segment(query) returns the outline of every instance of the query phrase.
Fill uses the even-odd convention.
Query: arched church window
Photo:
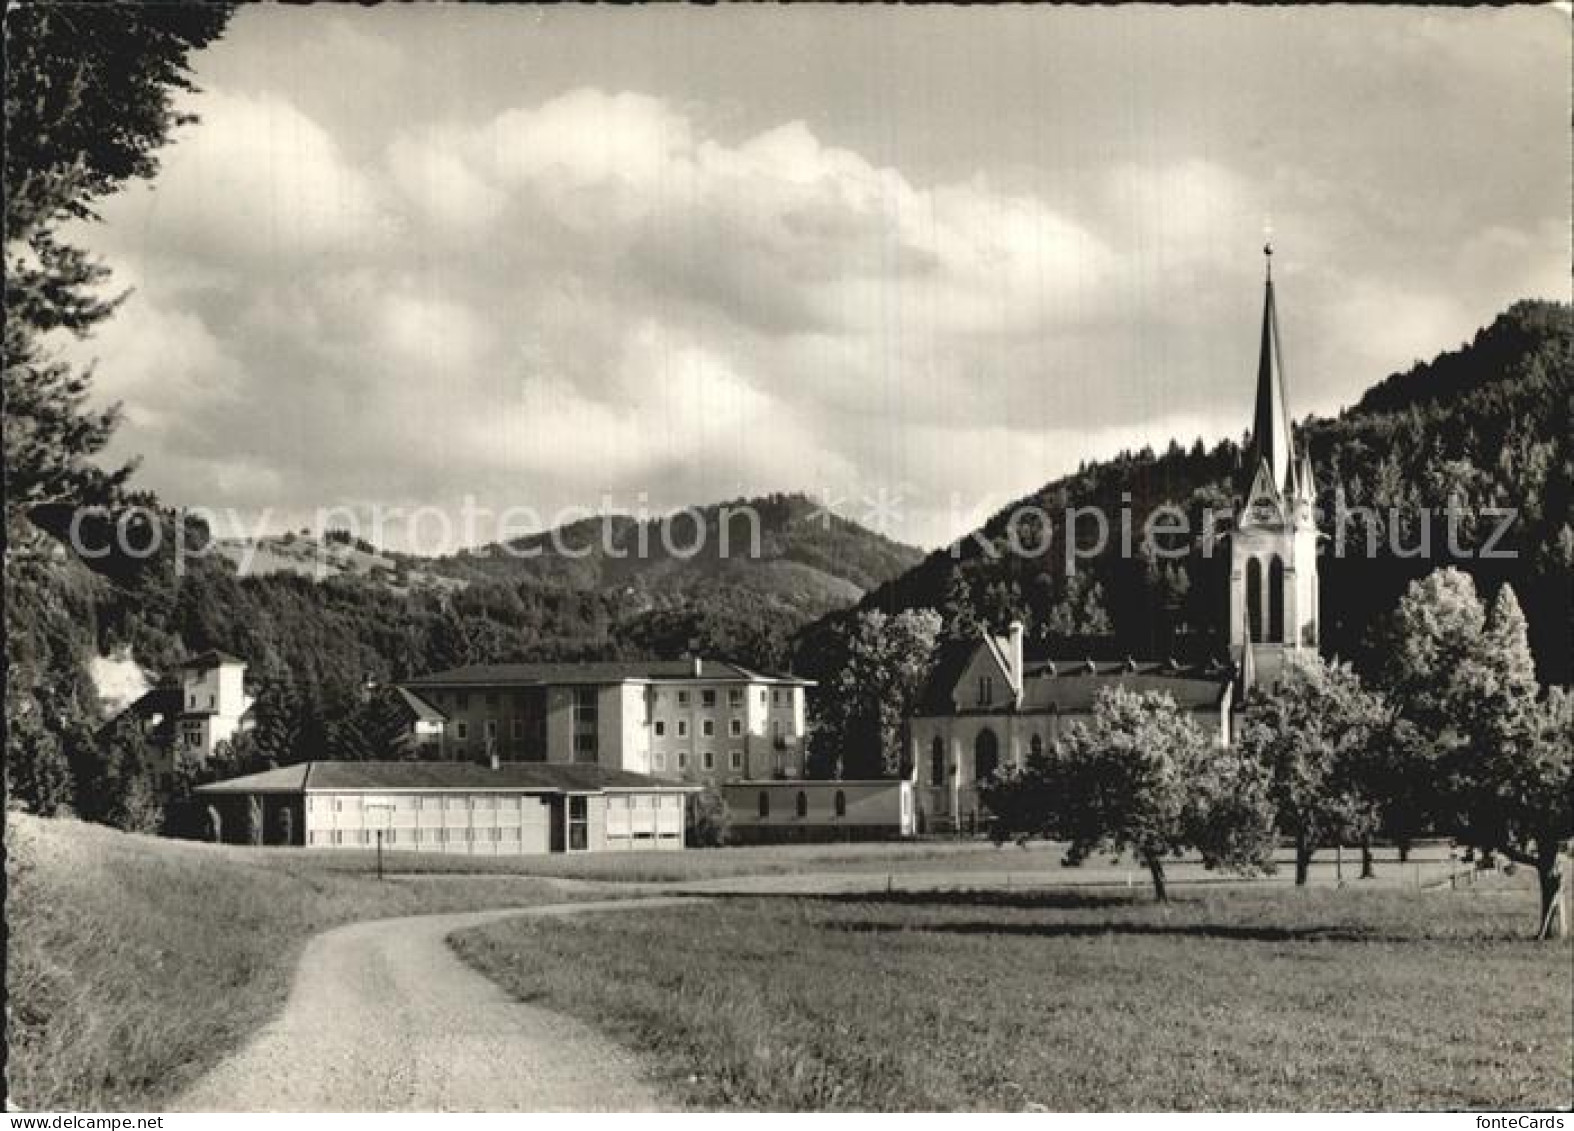
[[[992,729],[986,728],[976,735],[974,753],[974,773],[975,781],[982,781],[994,774],[999,765],[998,740]]]
[[[842,818],[846,817],[847,807],[845,792],[841,790],[836,790],[834,797],[834,815],[838,818]]]
[[[943,738],[937,735],[933,740],[931,748],[931,780],[933,785],[939,786],[945,783],[945,744]]]
[[[1034,758],[1042,757],[1044,750],[1044,745],[1042,737],[1035,732],[1030,739],[1030,755]]]
[[[1285,573],[1282,561],[1276,554],[1271,560],[1269,568],[1269,630],[1268,641],[1276,643],[1285,642]]]
[[[1246,601],[1251,642],[1263,642],[1263,612],[1262,607],[1263,585],[1261,562],[1257,557],[1248,558],[1246,569]]]
[[[758,795],[758,814],[759,818],[764,819],[768,818],[770,814],[770,797],[767,791],[761,790]]]
[[[796,815],[800,818],[806,818],[808,811],[808,804],[806,792],[800,791],[796,795]]]

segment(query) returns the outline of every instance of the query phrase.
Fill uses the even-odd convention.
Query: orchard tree
[[[1227,868],[1249,874],[1271,870],[1274,839],[1267,775],[1256,762],[1218,744],[1165,694],[1110,688],[1099,693],[1091,719],[1073,725],[1044,757],[982,789],[982,799],[1000,824],[995,835],[1039,835],[1069,842],[1066,863],[1076,865],[1097,851],[1132,854],[1148,869],[1158,901],[1167,900],[1165,860],[1188,849],[1196,850],[1209,868]]]
[[[1254,695],[1247,705],[1241,740],[1241,752],[1258,763],[1267,774],[1277,830],[1295,842],[1295,884],[1304,886],[1314,853],[1322,847],[1350,841],[1366,843],[1379,822],[1379,807],[1370,787],[1382,740],[1389,734],[1389,713],[1381,698],[1366,689],[1352,668],[1313,656],[1292,658],[1275,689]]]
[[[700,791],[690,794],[686,801],[686,842],[689,847],[722,847],[727,843],[730,832],[730,809],[715,783],[708,783]]]
[[[1512,589],[1505,584],[1486,612],[1468,576],[1449,568],[1412,584],[1396,611],[1391,680],[1401,706],[1427,749],[1431,807],[1438,829],[1471,848],[1495,852],[1537,871],[1541,895],[1540,932],[1566,934],[1570,925],[1556,912],[1565,880],[1561,858],[1574,834],[1574,748],[1570,744],[1569,699],[1561,689],[1542,695],[1536,681],[1526,622]]]
[[[835,674],[822,688],[816,706],[816,762],[833,777],[898,777],[906,764],[906,724],[929,675],[936,642],[941,629],[941,617],[930,609],[918,609],[890,615],[877,610],[863,613],[842,631],[836,645],[841,661]]]

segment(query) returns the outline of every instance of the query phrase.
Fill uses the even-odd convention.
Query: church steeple
[[[1278,678],[1286,653],[1318,647],[1317,533],[1314,514],[1315,490],[1309,460],[1295,452],[1285,392],[1271,265],[1272,247],[1263,248],[1267,263],[1252,443],[1246,467],[1246,495],[1231,539],[1230,620],[1228,631],[1244,688],[1259,680],[1270,684]]]
[[[1275,489],[1287,496],[1295,493],[1300,470],[1296,460],[1285,393],[1271,268],[1273,249],[1270,243],[1263,248],[1266,264],[1265,291],[1256,392],[1256,403],[1252,430],[1253,440],[1251,456],[1247,467],[1248,489],[1265,466]]]

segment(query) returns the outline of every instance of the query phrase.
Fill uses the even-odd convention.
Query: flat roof
[[[443,791],[479,792],[586,793],[644,791],[695,792],[700,786],[667,782],[646,775],[583,764],[501,762],[497,769],[475,762],[387,761],[314,761],[198,786],[196,792],[210,794],[239,794],[268,792]]]
[[[899,786],[909,783],[907,779],[899,778],[864,779],[815,779],[811,778],[779,779],[740,779],[718,783],[719,788],[747,787],[754,788],[803,788],[807,786],[822,787],[844,787]]]
[[[761,683],[813,687],[813,681],[794,676],[756,672],[729,661],[703,659],[701,671],[696,675],[692,660],[648,660],[541,663],[477,664],[431,673],[401,681],[402,686],[420,690],[444,688],[586,684],[674,682]]]

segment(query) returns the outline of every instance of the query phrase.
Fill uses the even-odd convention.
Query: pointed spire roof
[[[1302,454],[1299,472],[1299,485],[1302,496],[1308,501],[1315,502],[1317,493],[1314,476],[1314,471],[1309,450],[1305,450]]]
[[[1275,484],[1287,494],[1295,489],[1300,470],[1295,457],[1284,386],[1271,266],[1273,250],[1270,243],[1263,248],[1266,261],[1265,292],[1252,438],[1252,452],[1248,473],[1255,477],[1260,467],[1266,465]]]

